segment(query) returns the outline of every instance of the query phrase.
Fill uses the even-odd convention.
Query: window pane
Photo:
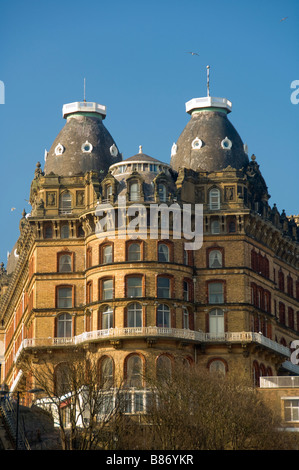
[[[161,262],[169,262],[169,247],[165,244],[161,244],[160,242],[158,249],[158,260]]]
[[[166,202],[167,196],[166,198],[167,194],[167,190],[165,185],[163,184],[159,184],[158,187],[158,192],[159,198],[161,202]]]
[[[189,329],[189,313],[187,309],[188,308],[183,307],[183,328],[185,329]]]
[[[69,228],[68,224],[64,224],[63,226],[62,224],[61,231],[61,238],[65,239],[68,238],[69,238]]]
[[[210,192],[209,197],[210,195],[210,209],[215,210],[219,209],[220,207],[220,191],[217,189],[212,189]]]
[[[112,299],[113,297],[113,280],[109,279],[110,280],[106,280],[102,281],[102,285],[103,293],[102,291],[103,296],[103,300]]]
[[[72,335],[72,319],[71,315],[67,314],[63,314],[58,317],[57,330],[57,336],[61,338],[62,337],[71,337]]]
[[[112,263],[112,245],[108,245],[110,246],[103,247],[103,263],[106,264],[108,263]]]
[[[60,211],[64,213],[71,213],[72,201],[71,193],[67,191],[60,196]]]
[[[170,298],[170,280],[169,278],[159,277],[157,283],[158,281],[158,297],[161,298]]]
[[[102,315],[102,329],[109,329],[113,327],[113,310],[110,308],[112,307],[107,307],[103,310]]]
[[[223,311],[219,309],[215,309],[210,312],[209,317],[209,330],[210,334],[217,335],[223,335],[224,333],[224,315]]]
[[[59,288],[58,291],[58,308],[71,308],[72,306],[72,289],[71,287],[68,287],[64,288]]]
[[[136,356],[131,356],[127,361],[127,386],[141,388],[142,386],[142,361],[140,357],[135,355]]]
[[[132,183],[130,186],[130,199],[131,201],[135,201],[138,200],[139,196],[139,192],[138,183]]]
[[[212,220],[211,227],[211,233],[214,234],[219,234],[220,232],[220,225],[218,220],[214,220],[213,222]]]
[[[129,277],[127,280],[127,296],[130,297],[141,297],[142,295],[142,278],[140,277]]]
[[[72,259],[71,255],[63,255],[59,257],[59,272],[71,272],[72,270]]]
[[[109,388],[113,386],[113,362],[111,358],[107,357],[102,360],[101,367],[101,386],[104,388]]]
[[[135,304],[131,304],[128,308],[128,312],[127,313],[128,317],[127,319],[128,327],[141,327],[142,325],[142,308],[141,304],[137,303],[133,303]]]
[[[139,261],[141,258],[141,248],[140,243],[132,243],[129,245],[128,252],[128,261]]]
[[[170,310],[168,306],[163,304],[161,304],[158,306],[157,313],[157,326],[160,327],[164,327],[169,328],[170,326]]]
[[[210,252],[209,257],[209,267],[213,268],[222,267],[222,255],[220,251],[218,250],[214,250]]]
[[[221,283],[210,283],[209,286],[209,302],[212,303],[223,303],[224,299],[223,298],[223,284]]]

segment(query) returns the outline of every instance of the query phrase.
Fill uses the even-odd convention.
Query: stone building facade
[[[171,367],[176,360],[184,359],[186,365],[196,363],[204,369],[245,372],[258,387],[260,377],[298,375],[298,366],[291,361],[292,342],[299,339],[299,322],[298,219],[285,215],[269,204],[270,195],[255,156],[248,157],[246,146],[228,118],[232,106],[227,99],[207,97],[190,100],[186,105],[190,120],[171,150],[170,165],[143,153],[141,146],[137,155],[124,159],[103,123],[107,113],[104,106],[85,102],[71,103],[62,107],[66,123],[46,155],[44,169],[37,163],[30,190],[31,214],[24,213],[20,223],[20,235],[8,259],[7,266],[1,265],[0,336],[1,382],[13,390],[34,386],[21,368],[24,356],[38,364],[47,359],[59,367],[66,357],[72,357],[80,347],[98,360],[99,370],[106,364],[112,379],[126,380],[133,390],[147,388],[140,377],[146,368]],[[180,225],[180,236],[174,232],[174,214],[170,211],[170,236],[149,237],[150,209],[159,205],[165,207],[191,207],[191,229],[195,231],[195,205],[203,208],[202,226],[203,240],[199,249],[186,249],[185,227]],[[134,227],[136,205],[143,206],[146,230],[123,233],[119,208],[119,200],[124,201],[126,227]],[[112,234],[108,217],[106,226],[102,225],[108,208],[115,209]],[[132,401],[132,412],[138,411]]]

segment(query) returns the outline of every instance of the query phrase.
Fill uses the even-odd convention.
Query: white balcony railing
[[[141,337],[148,338],[172,338],[199,343],[210,343],[215,342],[219,343],[223,342],[228,343],[257,343],[286,357],[290,358],[290,349],[264,336],[260,333],[248,332],[229,332],[217,334],[209,333],[205,333],[201,331],[195,331],[187,329],[181,329],[150,326],[148,327],[137,327],[115,328],[85,332],[77,336],[60,338],[56,337],[24,339],[21,344],[15,356],[16,361],[23,349],[47,347],[60,347],[72,345],[78,345],[83,343],[110,339],[108,340],[127,338]]]
[[[269,376],[265,377],[260,377],[260,387],[263,388],[299,388],[299,376]]]

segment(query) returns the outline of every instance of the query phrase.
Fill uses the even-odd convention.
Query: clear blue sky
[[[299,106],[291,103],[291,82],[299,79],[299,0],[208,0],[152,0],[147,2],[131,0],[66,0],[36,1],[0,0],[0,79],[5,83],[5,105],[0,105],[1,193],[0,206],[2,217],[0,260],[6,263],[7,257],[19,235],[19,223],[23,208],[30,213],[30,206],[26,203],[37,160],[44,164],[44,151],[49,148],[64,123],[61,112],[62,104],[83,99],[83,82],[86,77],[86,100],[98,102],[107,106],[107,118],[104,122],[125,158],[135,155],[142,144],[144,152],[163,161],[169,162],[171,145],[176,141],[190,118],[185,112],[185,102],[192,98],[206,95],[206,65],[210,65],[211,95],[231,99],[234,111],[228,116],[249,148],[249,155],[255,154],[271,194],[270,204],[276,203],[280,211],[285,208],[287,214],[299,214],[298,186],[299,174]],[[200,56],[191,56],[188,51],[198,52]]]

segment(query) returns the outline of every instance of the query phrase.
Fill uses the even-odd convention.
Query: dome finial
[[[139,154],[142,154],[143,153],[142,149],[142,145],[140,145],[139,148]]]
[[[208,98],[210,95],[210,88],[209,77],[209,73],[210,67],[211,66],[207,65],[207,94]]]

